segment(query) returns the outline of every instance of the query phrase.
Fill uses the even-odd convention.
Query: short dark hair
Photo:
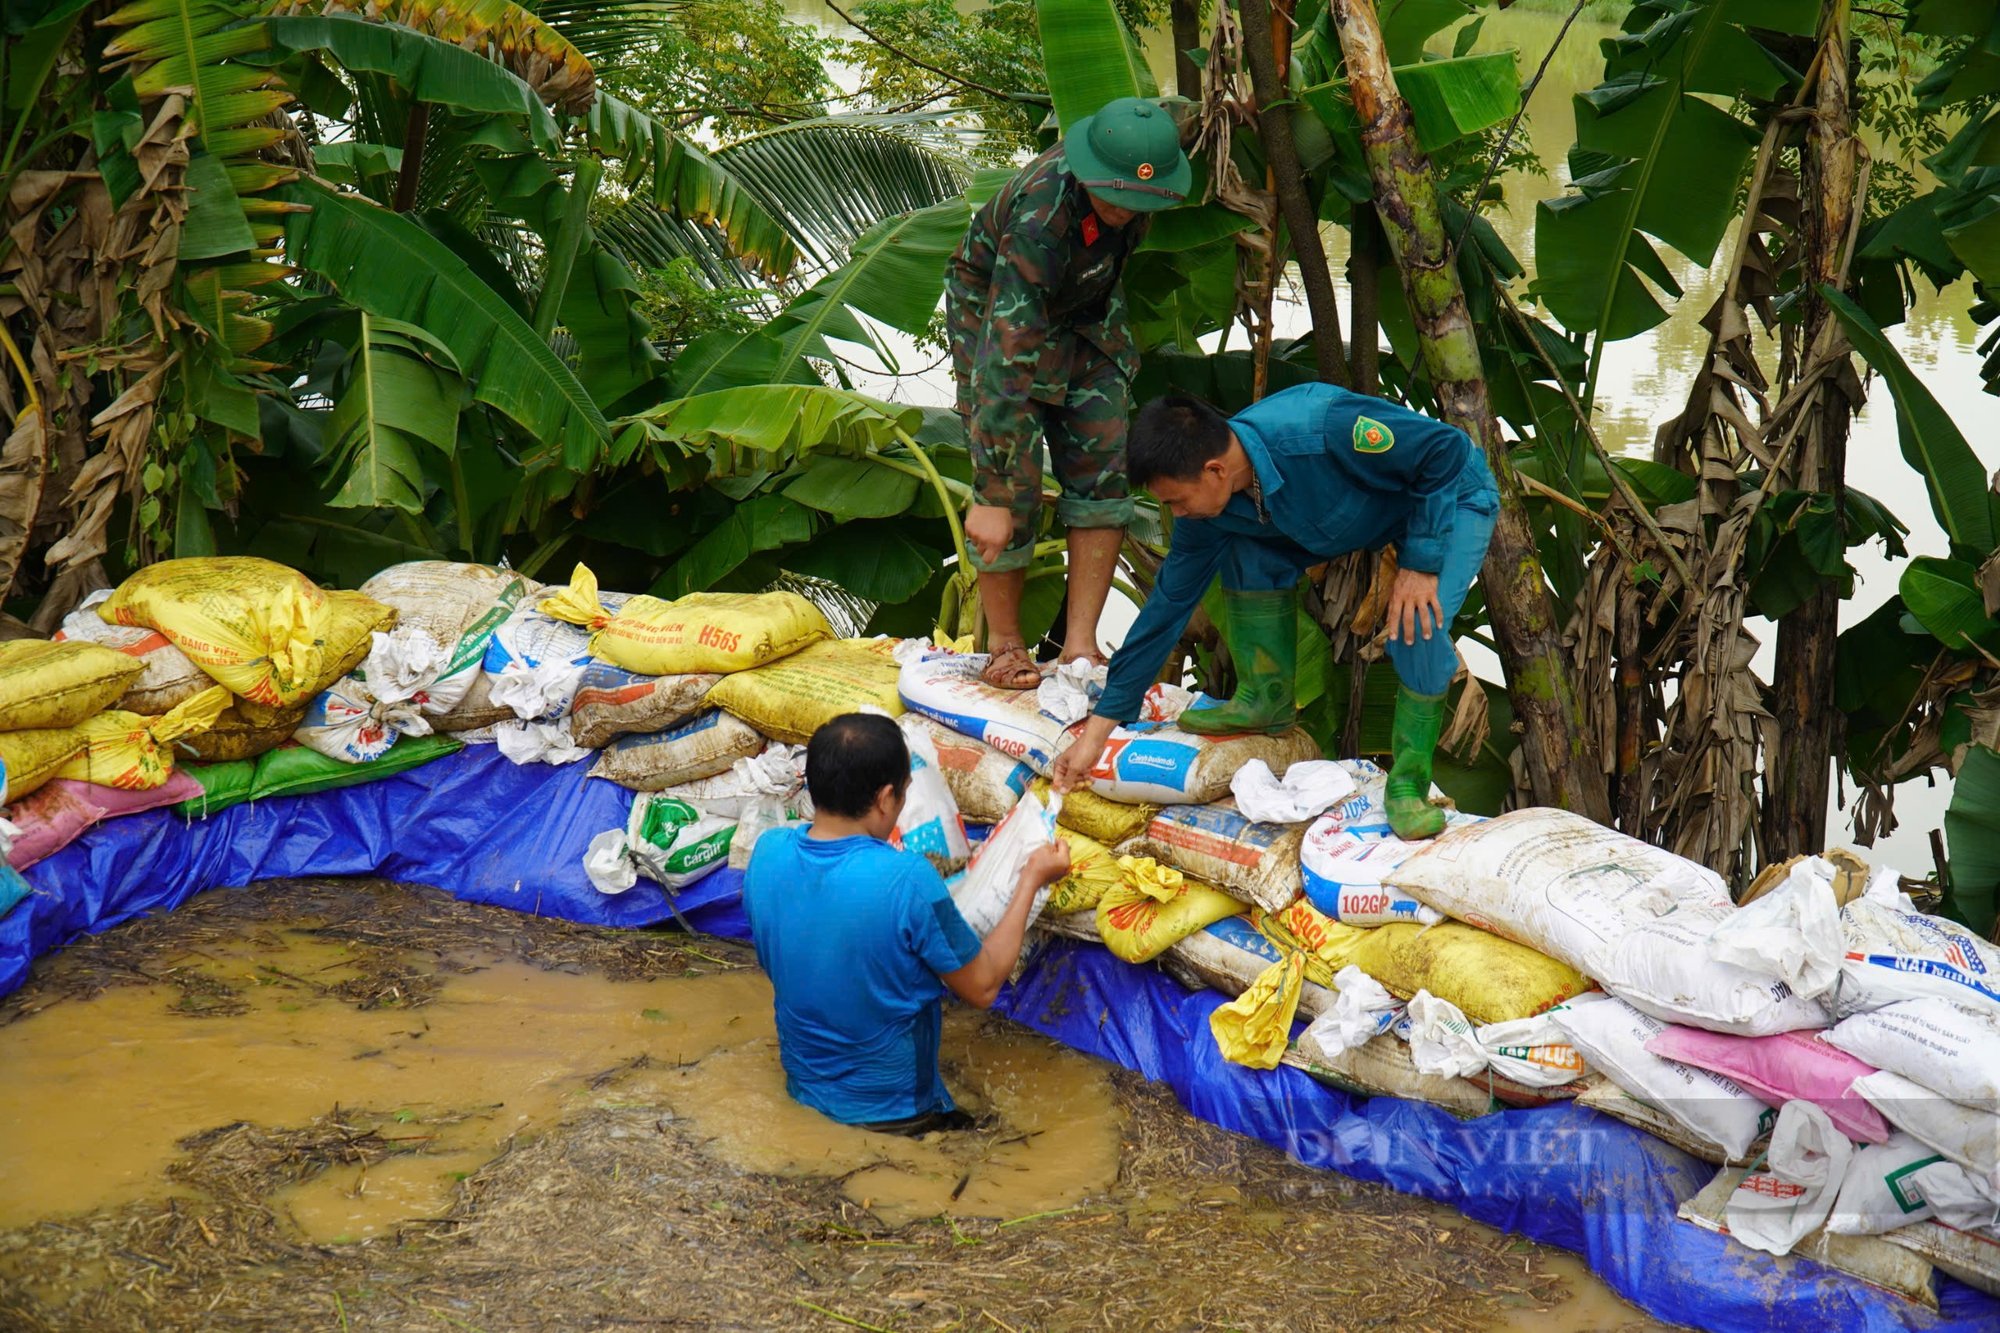
[[[867,814],[884,786],[893,786],[899,793],[906,788],[911,774],[908,746],[897,724],[885,715],[850,713],[835,717],[812,734],[807,749],[805,773],[807,787],[815,808],[840,817],[859,818]]]
[[[1128,476],[1131,486],[1144,488],[1157,478],[1190,481],[1198,477],[1204,464],[1225,454],[1232,436],[1228,419],[1217,407],[1193,395],[1172,393],[1154,399],[1144,405],[1136,415],[1128,436]]]

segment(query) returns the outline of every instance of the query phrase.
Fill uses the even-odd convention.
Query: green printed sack
[[[349,764],[298,745],[286,745],[255,758],[210,764],[186,764],[182,768],[203,786],[203,794],[172,807],[189,819],[207,816],[239,803],[284,795],[300,795],[358,785],[407,771],[463,748],[465,743],[454,736],[436,735],[405,738],[377,760]]]
[[[655,792],[637,795],[625,829],[610,829],[591,839],[583,865],[593,885],[606,894],[619,894],[633,887],[640,873],[670,889],[682,888],[727,863],[738,821],[707,815],[686,801]]]

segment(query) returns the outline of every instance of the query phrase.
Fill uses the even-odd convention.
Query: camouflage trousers
[[[965,340],[954,328],[951,342],[960,416],[966,420],[978,503],[1009,509],[1013,522],[1012,537],[998,558],[990,563],[973,554],[974,567],[987,573],[1023,569],[1031,563],[1043,503],[1042,490],[1045,467],[1051,468],[1061,490],[1055,513],[1065,529],[1122,528],[1131,523],[1136,509],[1127,482],[1126,439],[1132,407],[1129,381],[1117,365],[1083,337],[1067,336],[1067,382],[1049,395],[1060,400],[1048,402],[1038,395],[1032,404],[1043,438],[1012,442],[1012,449],[997,447],[972,429],[972,351],[977,335]]]

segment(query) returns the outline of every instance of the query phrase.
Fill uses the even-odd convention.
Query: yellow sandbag
[[[1142,832],[1161,808],[1154,805],[1129,805],[1109,800],[1085,788],[1066,793],[1058,819],[1059,824],[1107,846],[1115,846]],[[1048,779],[1040,779],[1036,787],[1046,799],[1050,789]]]
[[[1211,1013],[1210,1026],[1222,1055],[1230,1062],[1260,1069],[1275,1069],[1285,1053],[1303,989],[1306,955],[1300,950],[1290,950],[1283,959],[1267,967],[1241,996]]]
[[[307,704],[361,664],[373,648],[373,634],[394,629],[399,615],[395,609],[352,590],[324,590],[328,611],[326,637],[322,645],[320,674],[303,699]],[[254,727],[270,726],[296,709],[298,705],[273,706],[241,699],[236,706],[243,719]]]
[[[101,713],[76,728],[86,739],[86,748],[62,766],[56,777],[127,790],[149,790],[165,784],[173,770],[177,739],[209,730],[229,706],[232,697],[224,687],[213,686],[157,718],[117,710]]]
[[[806,744],[817,729],[837,716],[869,706],[896,717],[904,712],[897,686],[900,668],[890,652],[893,640],[842,640],[815,644],[770,665],[726,676],[706,697],[706,705],[723,709],[768,737],[791,744]]]
[[[1353,927],[1331,920],[1302,898],[1278,914],[1256,913],[1257,928],[1281,948],[1304,948],[1312,955],[1307,964],[1307,979],[1326,985],[1341,967],[1354,964],[1399,998],[1408,999],[1423,989],[1456,1005],[1469,1018],[1480,1025],[1528,1018],[1591,988],[1589,980],[1569,966],[1529,948],[1454,920],[1427,927],[1403,922],[1372,928]]]
[[[288,743],[303,720],[309,705],[301,704],[266,719],[254,720],[244,715],[245,704],[239,700],[226,709],[208,730],[182,737],[175,748],[187,759],[203,762],[222,762],[256,758]]]
[[[167,561],[138,570],[98,610],[107,623],[148,626],[162,633],[215,680],[246,701],[275,708],[303,702],[323,686],[324,645],[330,630],[330,607],[325,593],[302,575],[272,561],[251,557],[202,557]]]
[[[600,603],[596,577],[584,564],[576,565],[569,586],[541,600],[538,608],[548,616],[592,630],[589,652],[595,657],[640,674],[667,675],[738,672],[764,666],[833,635],[823,613],[802,595],[786,592],[752,594],[694,593],[672,601],[646,595],[632,597],[614,614]]]
[[[100,645],[84,642],[49,642],[38,640],[17,640],[0,644],[0,730],[57,729],[74,726],[113,704],[145,669],[138,659]]]
[[[1208,886],[1182,877],[1179,871],[1146,858],[1122,857],[1119,862],[1120,882],[1104,891],[1095,911],[1099,935],[1114,955],[1129,962],[1148,962],[1182,939],[1213,923],[1246,910],[1244,904]]]
[[[1087,836],[1059,827],[1058,835],[1070,849],[1071,865],[1069,873],[1054,885],[1043,913],[1044,919],[1095,910],[1106,892],[1121,883],[1123,878],[1116,855],[1108,848]]]
[[[25,730],[0,733],[0,768],[4,768],[4,798],[10,804],[37,790],[56,775],[63,765],[84,749],[87,739],[79,728]]]

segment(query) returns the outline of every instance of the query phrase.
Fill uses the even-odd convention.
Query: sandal
[[[993,688],[1020,691],[1035,689],[1042,683],[1042,673],[1025,645],[1015,644],[994,651],[987,666],[981,673],[981,682]]]

